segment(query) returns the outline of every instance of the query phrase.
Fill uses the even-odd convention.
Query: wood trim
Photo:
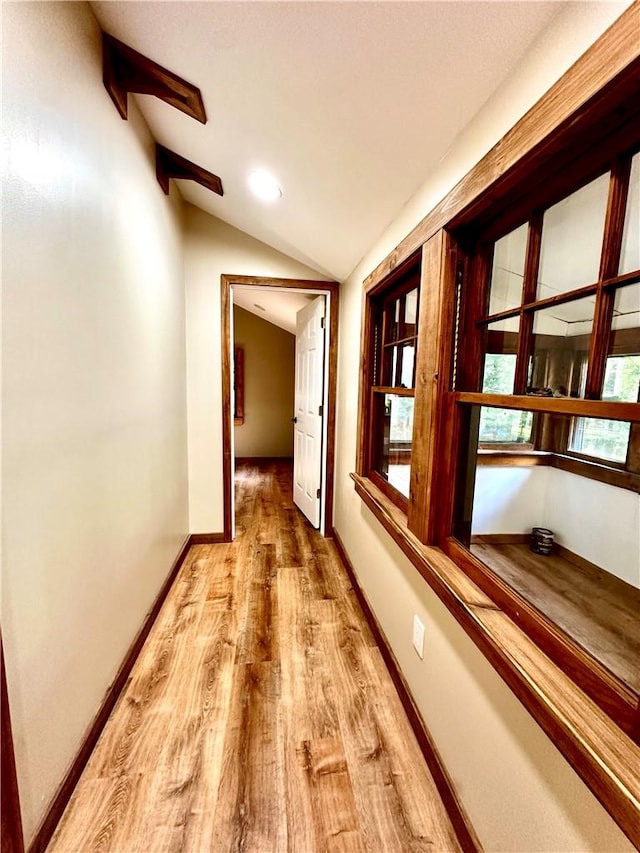
[[[0,823],[1,849],[2,853],[24,853],[24,841],[17,776],[6,675],[2,638],[0,633],[1,700],[0,705],[1,748],[0,774],[1,778],[0,792],[1,796],[1,816]]]
[[[222,392],[222,458],[223,480],[223,531],[226,542],[231,542],[233,538],[232,499],[233,490],[231,449],[232,447],[231,400],[231,294],[230,285],[223,274],[221,278],[221,346]]]
[[[192,533],[189,537],[189,546],[196,545],[218,544],[227,542],[224,532],[219,532],[215,533]]]
[[[142,95],[152,95],[203,124],[208,123],[200,89],[127,45],[107,33],[102,33],[102,77],[105,87],[122,118],[127,119],[127,93],[136,92]]]
[[[478,451],[477,462],[477,466],[506,467],[514,467],[549,466],[553,465],[552,454],[545,451],[528,451],[494,450],[482,449]]]
[[[370,390],[369,380],[373,372],[372,362],[374,345],[373,326],[374,326],[373,313],[369,311],[369,298],[363,290],[361,310],[361,337],[360,364],[358,392],[358,410],[356,445],[356,472],[365,477],[369,462],[369,442],[365,439],[370,436],[371,423]]]
[[[408,530],[405,517],[366,479],[352,473],[356,492],[480,650],[632,842],[640,848],[640,824],[638,820],[640,797],[640,747],[560,669],[537,646],[440,548],[424,545]]]
[[[329,338],[329,347],[326,480],[324,492],[325,536],[329,536],[333,524],[336,404],[337,390],[337,358],[339,311],[339,282],[222,274],[220,283],[221,299],[222,392],[223,487],[224,525],[225,541],[232,541],[232,505],[231,414],[230,407],[231,385],[230,362],[231,332],[230,321],[231,289],[232,285],[244,285],[314,291],[330,295]]]
[[[473,554],[462,544],[451,537],[443,543],[442,549],[495,604],[518,625],[544,653],[567,673],[582,690],[629,736],[633,735],[638,697],[637,693],[586,652],[537,608],[522,597],[477,556]]]
[[[509,395],[487,394],[472,392],[454,392],[455,400],[460,403],[503,408],[600,418],[613,420],[640,421],[640,404],[625,402],[613,402],[589,400],[570,397],[563,397],[557,398],[532,395]]]
[[[607,466],[606,464],[552,452],[550,464],[554,467],[568,472],[640,494],[640,474]]]
[[[335,548],[348,576],[355,594],[391,677],[431,774],[453,825],[462,850],[466,853],[480,853],[483,849],[478,837],[433,739],[421,715],[390,644],[360,583],[338,532],[334,528],[332,534]]]
[[[497,533],[495,534],[482,534],[472,535],[470,540],[472,544],[476,543],[497,544],[529,544],[531,540],[531,535],[518,533],[516,534]]]
[[[103,51],[103,82],[121,117],[126,120],[128,115],[128,92],[155,96],[205,125],[207,119],[200,89],[108,34],[102,33]]]
[[[448,388],[452,354],[450,343],[454,322],[454,301],[456,262],[455,246],[449,234],[442,229],[423,246],[421,275],[418,344],[416,358],[416,388],[423,390],[415,395],[413,444],[417,451],[412,455],[410,494],[408,509],[408,527],[424,542],[434,541],[435,533],[435,495],[437,491],[437,467],[444,436],[440,433],[438,421],[442,396]]]
[[[637,85],[630,74],[620,81],[622,73],[639,65],[637,33],[640,29],[640,5],[636,2],[631,5],[488,153],[433,209],[367,277],[364,282],[365,291],[370,290],[401,264],[437,231],[447,225],[463,225],[463,219],[477,217],[482,205],[489,206],[509,187],[520,181],[524,164],[529,171],[533,163],[546,158],[557,148],[559,136],[570,126],[572,133],[579,134],[581,120],[599,115],[602,103],[614,90],[621,99],[626,98],[627,90],[621,95],[619,87],[627,87],[631,92]],[[482,202],[477,199],[484,194]]]
[[[78,751],[47,810],[28,849],[28,853],[44,853],[62,816],[103,729],[125,686],[136,660],[185,559],[192,544],[191,536],[187,535],[151,608],[125,656],[117,672],[93,721],[90,725],[82,741]]]
[[[523,304],[534,302],[537,297],[538,280],[542,235],[543,216],[541,212],[535,212],[529,221],[524,274],[522,296]],[[521,309],[519,323],[518,345],[514,383],[514,394],[526,394],[529,359],[533,346],[533,314]]]
[[[548,451],[519,451],[482,449],[478,451],[477,466],[510,467],[548,466],[640,494],[640,474],[615,467],[611,467],[604,463]]]
[[[158,182],[167,196],[170,191],[170,179],[192,180],[207,189],[221,196],[225,195],[220,177],[159,144],[156,142],[156,175]]]

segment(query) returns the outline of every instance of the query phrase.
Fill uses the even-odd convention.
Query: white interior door
[[[294,467],[293,474],[295,503],[316,529],[320,523],[320,506],[322,459],[324,352],[324,338],[325,296],[319,296],[297,313],[295,372]]]

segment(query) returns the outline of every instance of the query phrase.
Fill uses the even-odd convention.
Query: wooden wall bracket
[[[207,119],[200,89],[159,65],[108,34],[103,33],[103,82],[122,118],[127,120],[128,112],[128,92],[155,96],[205,125]]]
[[[169,195],[169,178],[175,178],[194,181],[221,196],[224,194],[221,179],[216,175],[208,171],[159,144],[156,144],[156,177],[165,194]]]

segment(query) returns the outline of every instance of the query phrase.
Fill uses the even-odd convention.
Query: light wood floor
[[[315,533],[292,504],[290,470],[286,464],[269,462],[240,466],[237,475],[237,540],[229,545],[193,546],[49,847],[49,853],[79,851],[203,852],[368,851],[379,853],[459,850],[454,832],[381,657],[331,542]]]
[[[640,591],[603,570],[584,566],[580,568],[557,553],[544,556],[533,553],[527,544],[505,544],[476,542],[471,545],[471,551],[512,587],[634,691],[640,691]]]

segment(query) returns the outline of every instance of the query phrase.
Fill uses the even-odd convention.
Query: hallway
[[[237,537],[234,543],[192,547],[50,845],[49,852],[128,851],[244,851],[248,853],[334,851],[446,851],[459,849],[455,834],[384,663],[331,541],[318,536],[291,502],[291,466],[282,460],[239,463],[236,474]]]

